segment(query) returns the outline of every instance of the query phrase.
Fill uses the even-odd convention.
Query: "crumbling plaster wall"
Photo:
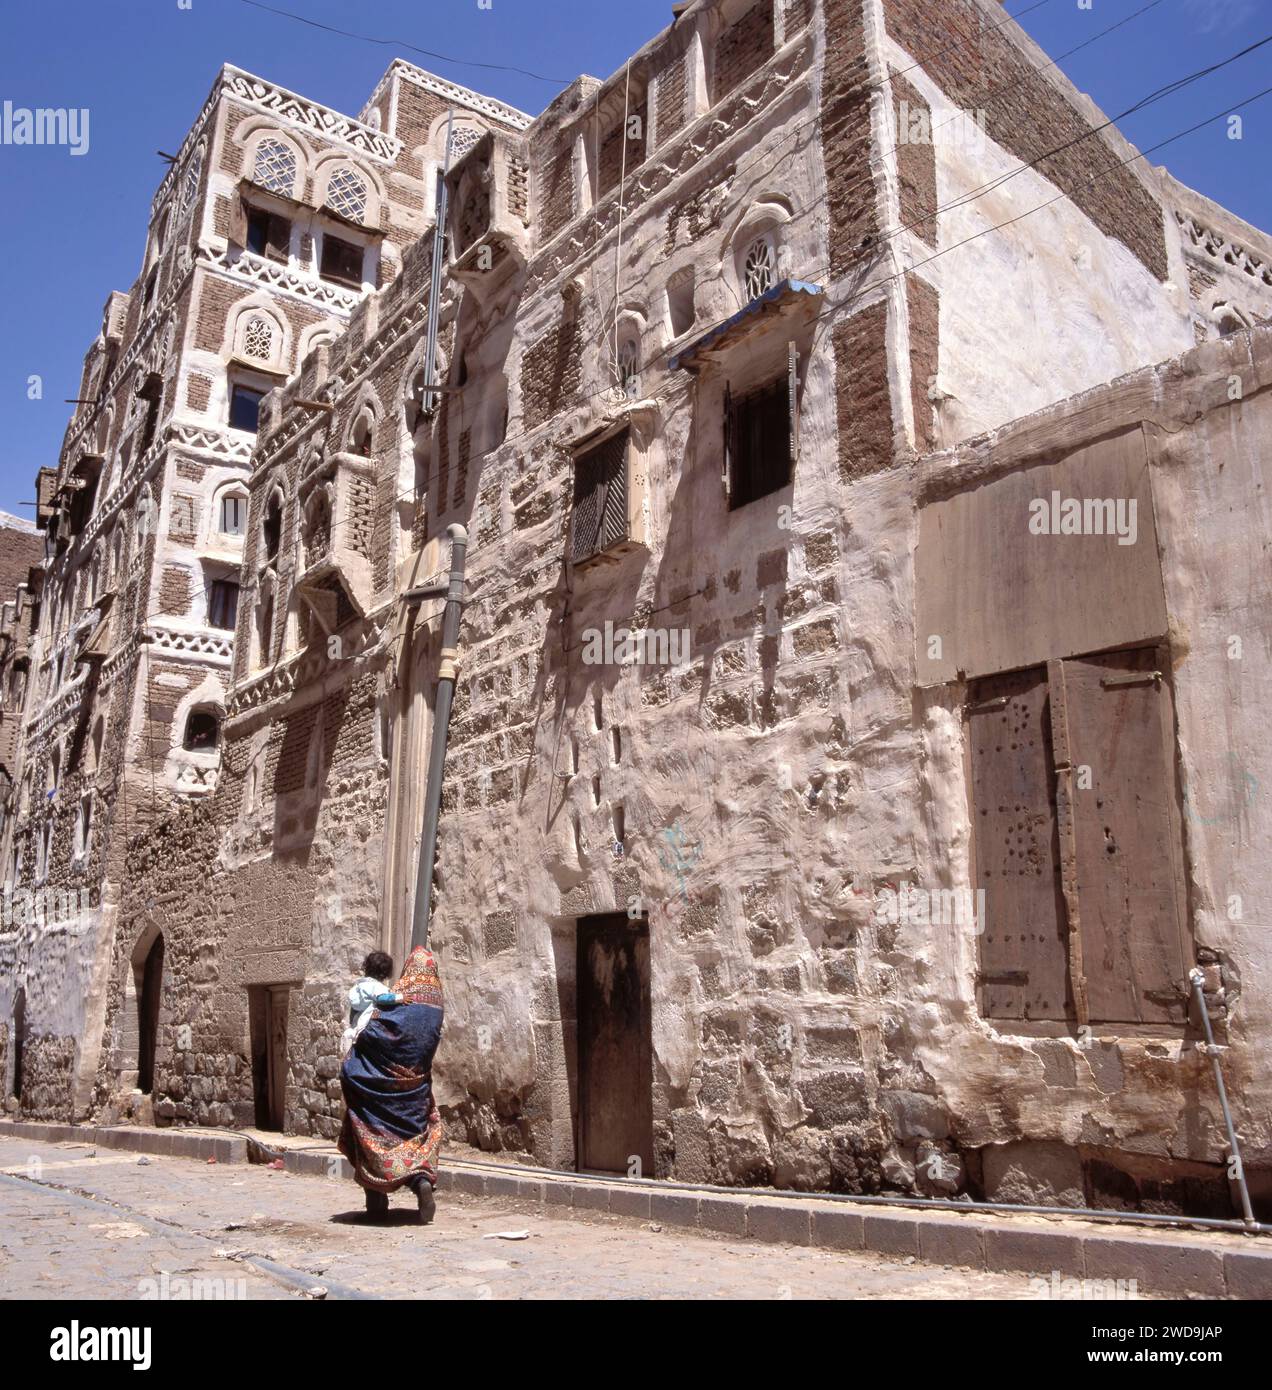
[[[1015,462],[1055,456],[1066,420],[1081,419],[1092,437],[1143,412],[1149,440],[1152,496],[1169,615],[1191,929],[1205,970],[1208,1006],[1230,1045],[1222,1057],[1251,1187],[1266,1196],[1269,1186],[1269,1081],[1261,1060],[1270,1024],[1267,989],[1272,958],[1261,924],[1270,815],[1264,789],[1272,772],[1261,731],[1270,680],[1267,604],[1250,597],[1266,588],[1257,538],[1270,531],[1259,441],[1268,428],[1272,360],[1267,332],[1234,336],[993,434],[959,463],[972,468],[999,453]],[[1224,1174],[1226,1140],[1208,1060],[1195,1048],[1196,1037],[1133,1037],[1114,1027],[1094,1026],[1088,1037],[1030,1038],[980,1018],[974,997],[978,952],[974,934],[954,926],[922,927],[901,923],[894,949],[904,1007],[894,1018],[895,1040],[925,1077],[958,1151],[978,1155],[987,1196],[1104,1205],[1154,1198],[1164,1208],[1231,1214]],[[914,713],[921,740],[921,823],[916,870],[924,886],[961,887],[969,883],[969,796],[964,769],[963,684],[919,690]],[[925,1136],[901,1129],[897,1137],[912,1144]],[[1233,380],[1246,399],[1229,401]],[[938,473],[954,456],[931,460]]]
[[[1169,279],[1162,280],[1122,241],[1100,229],[1054,182],[994,138],[996,123],[987,119],[983,131],[924,68],[923,53],[909,53],[891,33],[881,43],[886,66],[920,94],[930,111],[927,126],[935,155],[935,237],[923,238],[924,227],[903,220],[899,204],[892,205],[885,234],[895,239],[897,256],[932,280],[940,295],[940,365],[934,393],[940,444],[950,445],[1140,367],[1172,356],[1193,344],[1185,273],[1175,218],[1160,206],[1140,211],[1158,222]],[[1091,170],[1107,170],[1134,152],[1111,130],[1084,142]],[[885,165],[892,172],[909,139],[924,132],[922,120],[899,129],[895,105],[880,137]],[[1068,98],[1094,126],[1104,121],[1086,99],[1069,89]],[[1160,197],[1153,171],[1141,175],[1152,198]],[[1003,102],[992,86],[985,105],[995,115]],[[958,49],[969,70],[974,56]],[[1127,240],[1144,229],[1126,227]],[[1110,217],[1129,215],[1119,204]]]

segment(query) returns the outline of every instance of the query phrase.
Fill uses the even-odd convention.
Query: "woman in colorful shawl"
[[[421,1225],[432,1222],[442,1128],[433,1093],[431,1068],[443,1026],[443,996],[434,956],[425,947],[412,950],[395,990],[401,1002],[394,1009],[377,1010],[357,1038],[342,1067],[341,1080],[346,1112],[338,1147],[354,1166],[356,1179],[365,1190],[367,1212],[382,1213],[388,1210],[388,1193],[408,1184],[417,1194]]]

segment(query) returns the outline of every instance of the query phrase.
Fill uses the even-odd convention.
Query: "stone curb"
[[[757,1241],[872,1253],[979,1271],[1026,1273],[1047,1283],[1039,1297],[1066,1296],[1062,1280],[1136,1281],[1136,1290],[1146,1294],[1272,1299],[1272,1240],[1252,1240],[1248,1250],[1214,1246],[1206,1234],[1092,1226],[1079,1229],[1021,1224],[1028,1216],[896,1210],[803,1198],[737,1196],[560,1175],[531,1179],[520,1174],[455,1164],[442,1167],[438,1189],[478,1196],[535,1201],[571,1210],[602,1212]]]
[[[1078,1229],[1049,1224],[1027,1225],[1028,1214],[950,1213],[825,1201],[812,1197],[766,1197],[547,1173],[541,1176],[457,1163],[441,1167],[439,1190],[622,1216],[761,1242],[870,1253],[980,1271],[1024,1273],[1046,1281],[1048,1286],[1067,1279],[1136,1281],[1138,1291],[1169,1295],[1197,1294],[1209,1298],[1272,1299],[1272,1240],[1251,1238],[1246,1248],[1215,1244],[1203,1233],[1088,1226]],[[247,1138],[181,1129],[115,1128],[0,1121],[0,1135],[49,1142],[84,1142],[100,1147],[230,1163],[248,1162]],[[352,1179],[352,1166],[332,1149],[283,1150],[284,1171],[306,1176]]]
[[[248,1159],[248,1140],[244,1137],[211,1133],[195,1130],[48,1124],[38,1122],[0,1121],[0,1137],[23,1138],[49,1143],[75,1142],[129,1152],[152,1154],[230,1164],[246,1163]]]

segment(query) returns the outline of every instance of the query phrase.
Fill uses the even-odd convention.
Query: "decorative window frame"
[[[196,797],[210,794],[215,789],[220,772],[226,714],[226,697],[222,682],[214,675],[208,674],[201,683],[184,696],[173,711],[169,747],[165,760],[163,778],[169,789],[180,795]],[[219,726],[217,746],[211,750],[191,750],[184,747],[186,728],[190,715],[197,709],[207,709],[217,716]]]
[[[730,247],[734,282],[739,304],[744,306],[758,296],[752,295],[748,287],[747,264],[750,255],[757,242],[765,242],[771,251],[771,280],[769,288],[790,277],[790,246],[784,230],[793,219],[793,209],[782,195],[770,194],[751,203],[727,234],[726,246]]]
[[[222,360],[244,369],[246,373],[256,372],[275,377],[266,389],[271,389],[278,384],[277,378],[287,376],[291,356],[293,335],[289,322],[278,311],[274,303],[268,295],[258,292],[235,304],[231,311],[221,352]],[[249,356],[246,351],[246,337],[250,321],[255,318],[262,318],[271,326],[273,338],[271,358],[267,359]]]
[[[298,202],[305,188],[309,172],[309,161],[301,144],[275,125],[250,120],[239,127],[234,138],[244,144],[243,175],[253,187]],[[286,148],[293,156],[294,164],[291,185],[285,188],[261,182],[257,178],[257,165],[262,146],[273,141]]]
[[[250,522],[250,494],[245,482],[240,479],[231,479],[216,486],[212,494],[208,527],[207,544],[216,549],[240,548],[246,539]],[[243,529],[238,534],[221,530],[221,509],[223,501],[231,496],[240,498],[243,505]]]

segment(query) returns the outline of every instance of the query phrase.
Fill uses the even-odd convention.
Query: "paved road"
[[[886,1260],[878,1256],[749,1243],[667,1229],[606,1214],[548,1215],[536,1204],[449,1194],[439,1196],[437,1221],[427,1229],[413,1223],[414,1198],[396,1193],[388,1218],[373,1224],[364,1218],[360,1190],[347,1181],[295,1175],[258,1166],[205,1164],[192,1160],[137,1156],[83,1145],[0,1140],[0,1297],[136,1299],[189,1296],[197,1279],[199,1296],[279,1299],[306,1296],[244,1260],[245,1255],[262,1257],[338,1292],[436,1299],[909,1298],[1029,1299],[1028,1276],[980,1273]],[[526,1230],[529,1239],[509,1242],[495,1233]]]

